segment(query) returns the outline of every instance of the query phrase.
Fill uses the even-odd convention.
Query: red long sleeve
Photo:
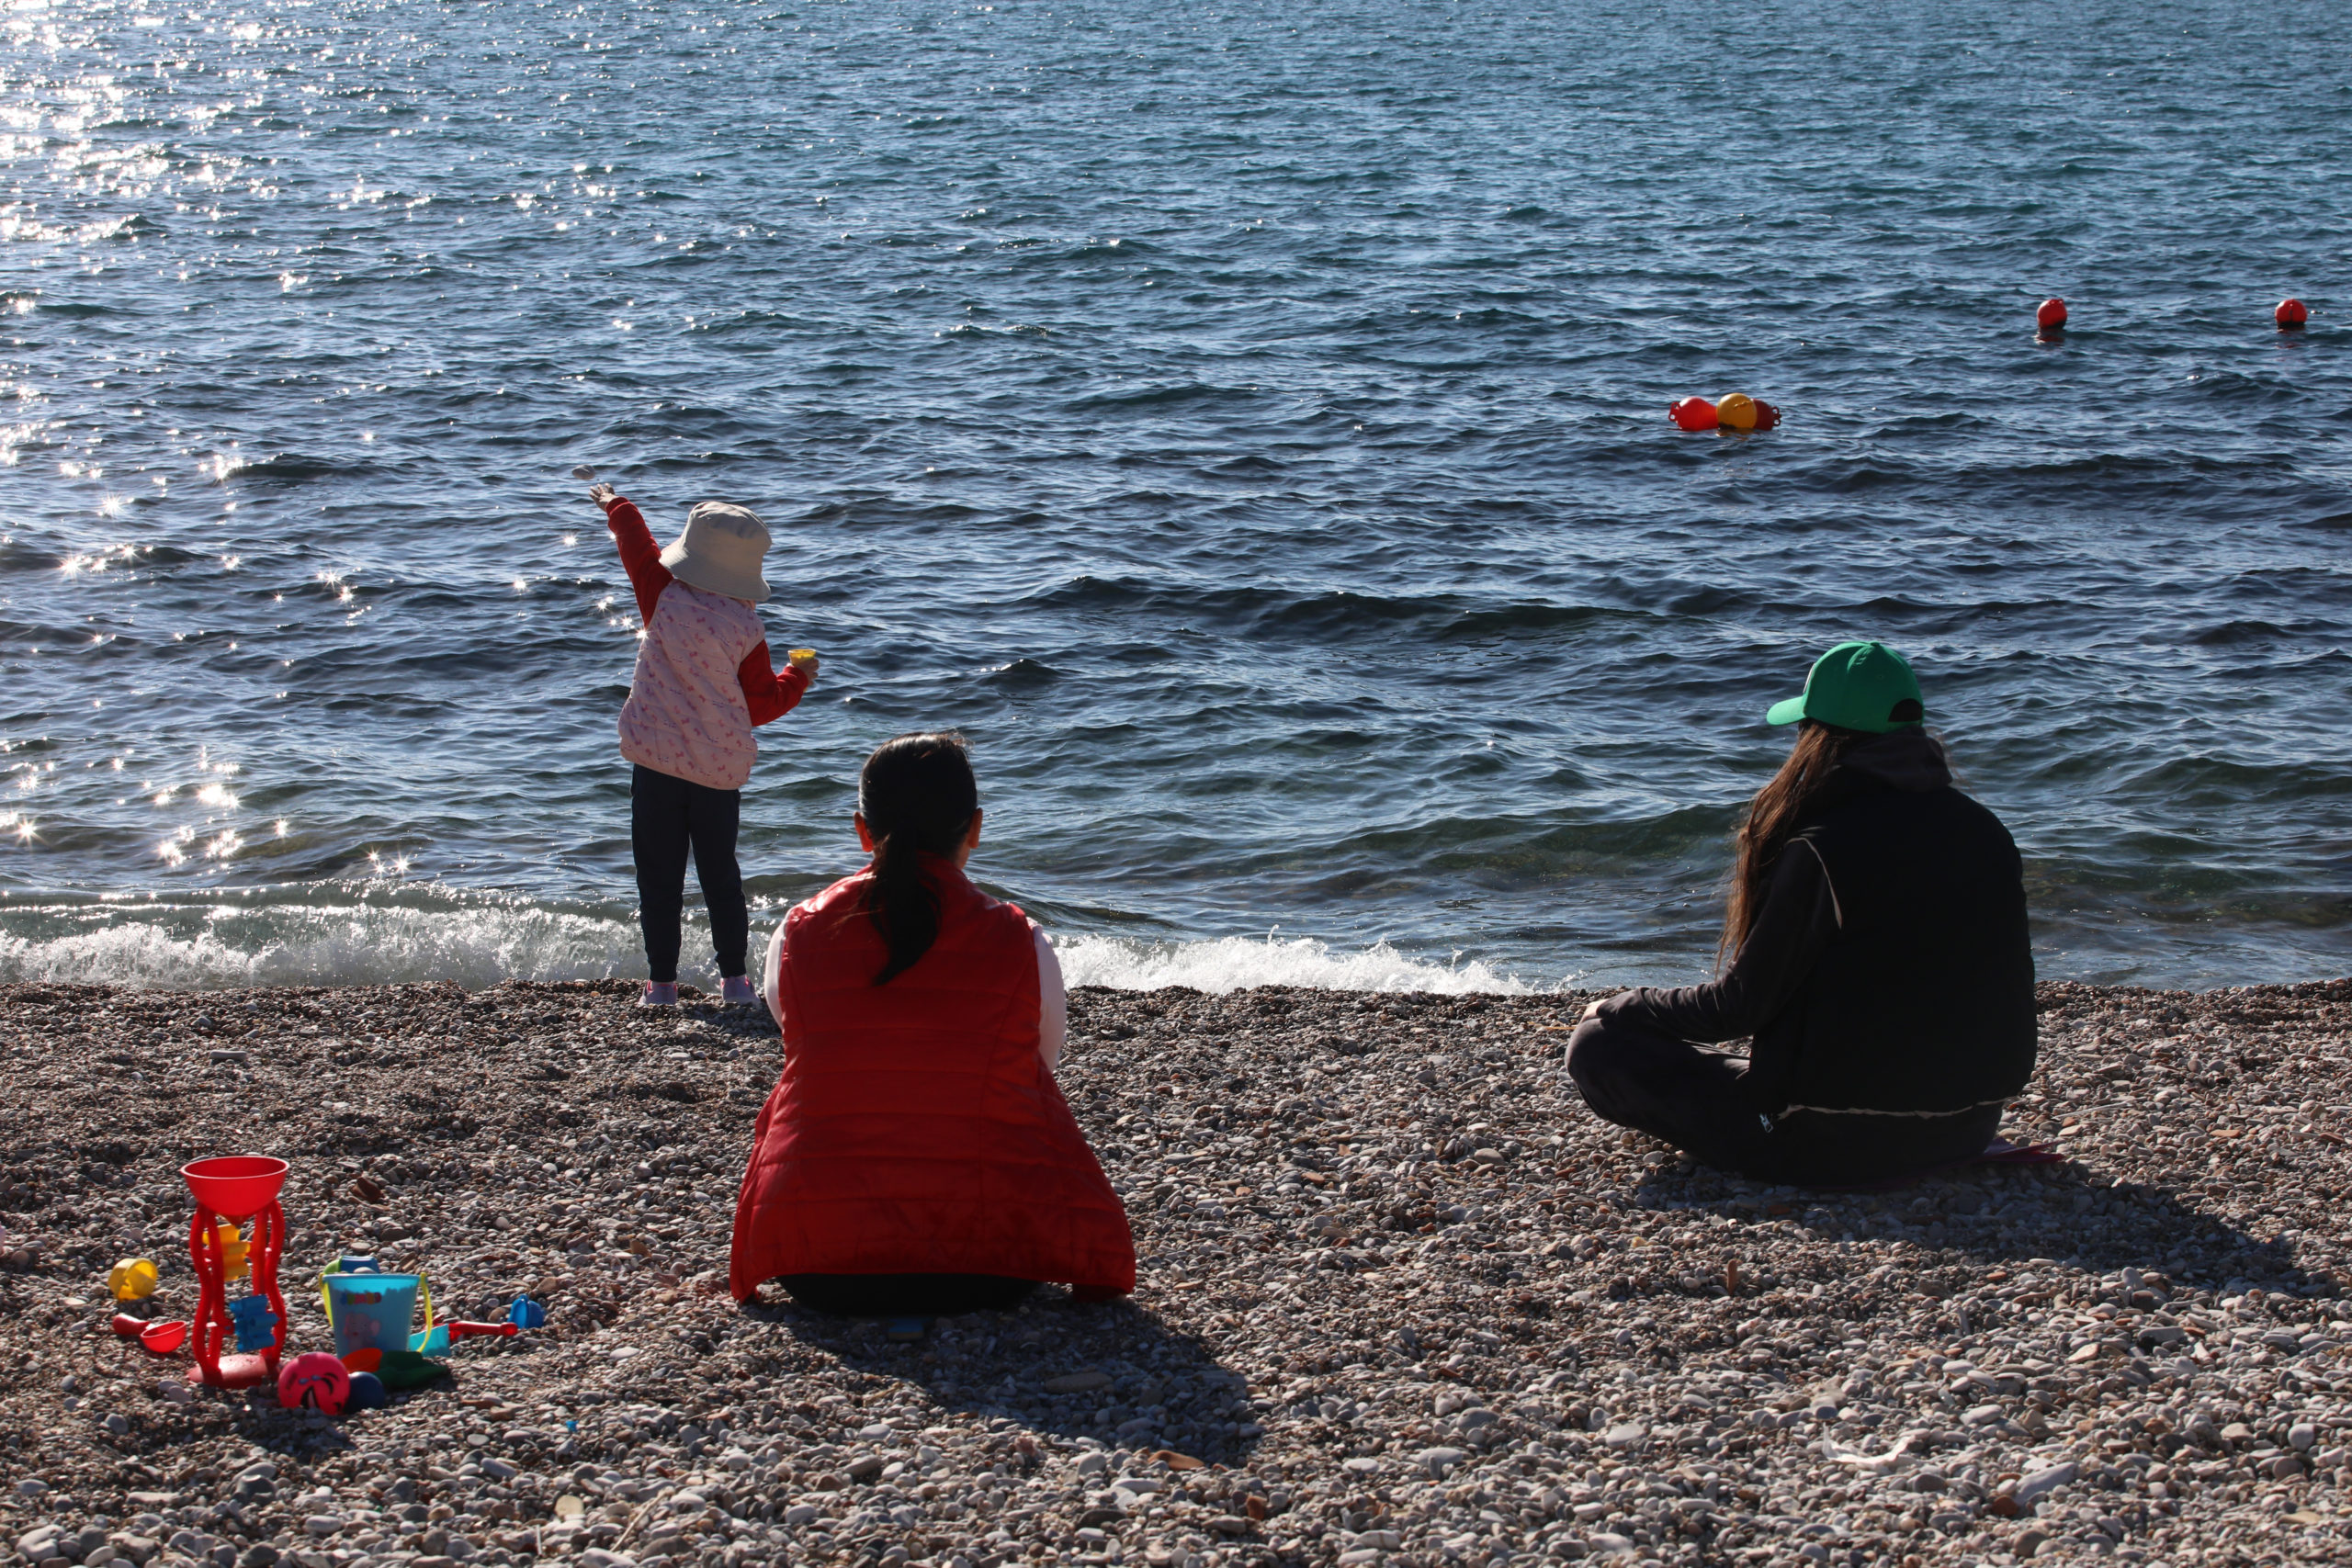
[[[808,678],[803,671],[788,664],[781,675],[774,670],[768,644],[764,640],[743,660],[738,670],[739,680],[749,707],[751,722],[755,727],[765,725],[795,707],[807,689]]]
[[[672,572],[660,562],[660,548],[638,508],[627,499],[616,497],[607,508],[607,520],[636,596],[642,625],[650,626],[661,592],[674,580]],[[774,669],[769,646],[763,639],[739,665],[738,675],[753,727],[766,725],[797,706],[809,682],[805,672],[788,664],[781,675]]]
[[[641,626],[650,626],[661,592],[673,581],[673,574],[660,561],[661,549],[637,506],[625,498],[617,497],[606,507],[608,525],[614,536],[638,603]]]

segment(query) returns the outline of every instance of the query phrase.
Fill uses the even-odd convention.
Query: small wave
[[[337,896],[327,901],[118,902],[31,906],[12,901],[0,931],[0,982],[107,984],[139,988],[201,990],[257,986],[341,986],[447,980],[477,990],[510,978],[545,981],[642,974],[638,931],[624,915],[495,897],[457,900],[420,889]],[[1351,953],[1315,939],[1239,938],[1159,942],[1081,933],[1057,939],[1068,984],[1138,990],[1179,986],[1217,994],[1264,985],[1353,991],[1529,995],[1546,989],[1477,960],[1443,964],[1401,952],[1385,941]],[[707,939],[690,919],[685,950],[707,955]],[[755,945],[764,942],[769,918],[754,911]]]
[[[1095,393],[1071,398],[1063,406],[1070,414],[1130,413],[1196,404],[1245,403],[1257,401],[1261,395],[1254,389],[1220,387],[1193,382],[1123,391]]]
[[[2291,635],[2288,629],[2267,621],[2253,619],[2244,619],[2226,622],[2192,633],[2188,639],[2193,646],[2223,646],[2279,640]]]
[[[1430,636],[1449,640],[1467,640],[1521,632],[1549,633],[1579,626],[1616,613],[1589,606],[1525,601],[1482,604],[1464,594],[1398,595],[1339,590],[1317,592],[1261,585],[1209,588],[1180,583],[1153,583],[1134,577],[1109,579],[1082,574],[1026,596],[1025,603],[1057,610],[1146,609],[1212,626],[1244,626],[1260,634],[1279,632],[1338,637],[1361,632],[1392,636],[1398,627],[1418,622],[1427,624]],[[1748,597],[1701,592],[1699,598],[1747,604]]]
[[[1061,672],[1036,660],[1022,657],[1006,665],[990,669],[984,677],[990,684],[1020,688],[1046,685],[1061,678]]]
[[[321,904],[114,904],[28,908],[11,901],[0,936],[0,981],[107,984],[142,988],[200,989],[273,985],[336,986],[437,980],[480,989],[505,979],[596,978],[638,971],[638,932],[624,919],[516,901],[439,908],[368,897]]]
[[[2216,400],[2256,401],[2284,405],[2297,403],[2301,395],[2299,389],[2273,379],[2224,370],[2198,372],[2187,378],[2187,384],[2194,392]]]
[[[1265,985],[1347,991],[1528,995],[1566,986],[1539,987],[1477,960],[1444,965],[1402,953],[1385,941],[1356,953],[1339,952],[1319,940],[1235,937],[1181,942],[1151,942],[1094,934],[1057,938],[1056,947],[1067,984],[1136,991],[1180,986],[1216,995]]]
[[[369,471],[369,465],[340,463],[334,460],[288,453],[234,466],[226,472],[246,481],[267,481],[305,482],[315,479],[364,475]]]

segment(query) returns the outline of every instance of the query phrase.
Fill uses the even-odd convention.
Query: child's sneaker
[[[657,983],[648,981],[638,1003],[641,1007],[667,1007],[676,1005],[679,998],[677,983]]]
[[[729,1006],[756,1006],[760,1000],[758,993],[747,976],[731,976],[722,978],[721,997],[722,1004]]]

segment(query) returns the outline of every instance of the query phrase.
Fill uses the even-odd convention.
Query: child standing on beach
[[[590,491],[604,510],[637,599],[642,628],[630,693],[618,720],[620,750],[633,763],[631,837],[650,976],[639,1005],[675,1005],[685,868],[690,851],[708,909],[724,1002],[741,1005],[758,999],[747,974],[748,914],[736,852],[741,795],[757,754],[753,729],[791,711],[817,673],[815,655],[797,653],[783,673],[775,672],[756,605],[770,594],[760,570],[771,536],[757,514],[732,503],[705,501],[693,507],[682,536],[665,549],[657,546],[639,510],[605,483]]]

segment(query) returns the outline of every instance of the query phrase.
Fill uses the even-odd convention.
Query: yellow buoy
[[[1724,428],[1746,431],[1753,429],[1758,421],[1756,404],[1747,395],[1734,393],[1721,400],[1716,406],[1719,424]]]

